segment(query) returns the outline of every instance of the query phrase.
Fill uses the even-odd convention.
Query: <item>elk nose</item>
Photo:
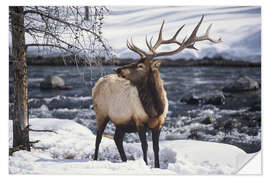
[[[120,73],[121,69],[120,68],[116,68],[112,70],[118,74]]]

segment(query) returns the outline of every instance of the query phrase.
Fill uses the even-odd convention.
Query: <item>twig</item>
[[[40,147],[36,146],[38,147],[34,146],[33,145],[32,149],[40,150],[44,150],[43,151],[48,149],[50,148],[44,147]]]
[[[57,134],[57,132],[52,130],[42,130],[30,129],[29,127],[29,131],[38,132],[52,132]]]
[[[33,141],[29,141],[30,147],[33,147],[33,144],[41,142],[39,141],[41,140],[37,140]]]

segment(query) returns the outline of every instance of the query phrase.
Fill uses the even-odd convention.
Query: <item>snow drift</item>
[[[236,147],[231,145],[187,140],[165,141],[160,141],[160,159],[161,169],[153,168],[154,161],[151,141],[149,144],[149,149],[148,153],[149,163],[147,167],[143,161],[140,143],[123,143],[128,160],[126,163],[121,162],[119,154],[113,140],[103,137],[100,147],[99,160],[93,162],[92,157],[94,152],[95,142],[95,137],[89,129],[72,121],[48,118],[38,118],[34,119],[30,119],[32,129],[44,129],[56,131],[58,133],[46,132],[30,132],[30,141],[39,140],[41,141],[34,145],[43,149],[34,149],[30,152],[24,151],[15,152],[9,159],[9,173],[12,174],[137,174],[145,175],[148,174],[160,174],[164,175],[173,174],[234,174],[255,154],[248,154]],[[12,146],[12,121],[10,121],[10,132],[9,145]]]

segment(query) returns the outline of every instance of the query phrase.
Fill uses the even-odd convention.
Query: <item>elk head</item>
[[[146,81],[148,76],[152,72],[158,71],[158,67],[160,66],[161,62],[160,60],[154,60],[154,58],[162,56],[168,56],[173,55],[179,53],[186,48],[198,50],[194,46],[196,42],[201,41],[207,40],[213,43],[217,43],[221,42],[221,38],[215,40],[209,37],[209,32],[212,24],[209,25],[204,35],[202,36],[197,36],[198,30],[203,20],[204,15],[202,15],[201,19],[189,37],[190,38],[185,38],[180,42],[176,40],[179,33],[185,25],[181,26],[177,31],[173,37],[167,40],[163,40],[162,36],[162,32],[164,24],[164,20],[161,26],[158,39],[156,43],[152,46],[152,37],[149,42],[146,36],[146,44],[150,52],[145,52],[145,51],[135,46],[131,38],[131,43],[127,40],[127,47],[134,52],[140,55],[141,58],[133,63],[124,66],[115,70],[118,75],[129,80],[135,84],[139,81]],[[180,47],[172,51],[166,52],[157,52],[158,47],[167,44],[176,44]]]

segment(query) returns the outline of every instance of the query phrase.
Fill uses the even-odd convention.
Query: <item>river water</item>
[[[161,67],[160,72],[166,89],[169,102],[169,112],[162,130],[160,140],[191,139],[232,144],[241,148],[247,152],[257,152],[261,147],[261,110],[250,110],[254,103],[260,103],[261,95],[260,90],[246,93],[232,94],[225,94],[226,102],[224,105],[203,104],[191,104],[181,101],[189,92],[208,92],[221,91],[224,86],[241,76],[246,75],[260,82],[261,82],[261,68],[214,67]],[[77,122],[87,127],[94,133],[96,133],[95,113],[90,107],[92,103],[91,90],[97,80],[103,75],[113,73],[114,66],[92,67],[58,66],[28,66],[28,73],[29,105],[29,114],[30,118],[45,118],[49,117],[63,119],[69,119]],[[72,86],[72,90],[40,90],[40,82],[46,77],[53,74],[57,75],[65,80],[65,85]],[[12,66],[10,66],[9,85],[10,93],[9,114],[11,120],[13,108]],[[138,142],[140,137],[135,133],[125,134],[125,141],[129,143]],[[113,124],[109,123],[105,130],[105,134],[113,135],[115,128]],[[151,134],[149,131],[148,136],[150,141]],[[211,119],[211,122],[207,122],[206,119]]]

